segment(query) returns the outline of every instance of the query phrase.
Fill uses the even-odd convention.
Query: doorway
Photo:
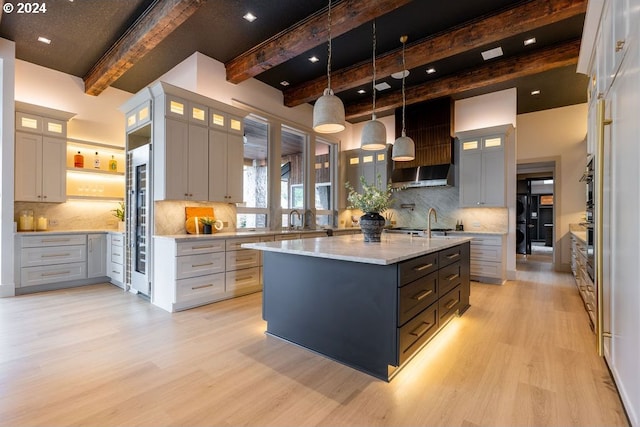
[[[517,176],[516,219],[515,229],[516,233],[516,248],[517,260],[532,260],[552,264],[554,259],[555,234],[554,191],[555,162],[544,162],[542,163],[522,164],[518,165]]]

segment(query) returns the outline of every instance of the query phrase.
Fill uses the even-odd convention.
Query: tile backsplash
[[[394,226],[403,227],[427,228],[427,212],[432,207],[436,210],[438,221],[432,223],[432,228],[448,228],[455,229],[457,221],[462,221],[465,231],[481,231],[504,232],[508,231],[508,208],[459,208],[459,187],[431,187],[429,188],[410,188],[393,193],[393,208],[385,212],[384,216],[395,222]],[[339,223],[341,227],[350,226],[352,215],[359,217],[362,213],[359,211],[345,210],[340,213]],[[415,206],[402,208],[402,205]]]
[[[14,202],[14,221],[18,221],[18,217],[22,210],[32,210],[36,219],[40,216],[45,216],[48,220],[48,231],[95,230],[116,230],[118,227],[118,220],[113,214],[112,210],[120,207],[117,201],[90,201],[74,200],[63,203]]]
[[[185,212],[185,207],[213,207],[215,218],[222,221],[225,225],[222,231],[235,231],[236,225],[236,210],[235,206],[231,204],[221,203],[182,201],[159,201],[154,204],[155,210],[155,227],[154,234],[159,235],[173,235],[186,233],[185,224],[186,219]]]

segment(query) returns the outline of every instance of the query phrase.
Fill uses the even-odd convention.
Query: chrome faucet
[[[435,222],[437,222],[437,213],[435,209],[434,208],[430,208],[428,212],[427,219],[428,238],[430,238],[432,237],[431,228],[431,213],[435,214],[434,215]]]
[[[295,228],[292,219],[294,213],[297,216],[298,220],[298,221],[302,223],[302,217],[299,211],[295,209],[294,209],[290,211],[289,216],[289,227],[291,228]]]

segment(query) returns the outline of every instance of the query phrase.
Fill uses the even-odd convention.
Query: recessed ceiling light
[[[538,95],[542,92],[539,90],[533,90],[532,92],[531,90],[531,95]]]
[[[524,45],[526,46],[537,43],[536,42],[536,38],[535,37],[531,38],[524,40]]]
[[[249,12],[242,17],[249,22],[252,22],[256,20],[257,18],[256,16]]]
[[[491,59],[504,55],[501,47],[496,47],[496,48],[481,52],[483,58],[485,61]]]
[[[47,44],[50,44],[51,42],[51,40],[45,37],[41,36],[39,36],[37,40],[40,42]]]
[[[283,86],[288,86],[291,84],[288,81],[284,80],[279,83]]]
[[[380,91],[388,89],[391,87],[388,83],[384,82],[382,82],[377,84],[376,83],[375,88],[379,91]]]
[[[395,79],[401,79],[404,77],[408,76],[410,72],[408,71],[410,70],[406,70],[397,72],[391,74],[391,77]]]
[[[428,68],[426,71],[427,74],[432,74],[436,72],[435,68]]]
[[[364,94],[367,92],[363,89],[361,89],[356,92],[359,94]]]
[[[319,59],[315,56],[313,56],[309,58],[309,61],[313,63],[315,63],[319,61]]]

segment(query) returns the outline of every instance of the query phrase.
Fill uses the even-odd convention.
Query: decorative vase
[[[212,234],[212,224],[203,224],[203,234]]]
[[[381,234],[384,228],[385,224],[385,218],[376,212],[368,212],[361,216],[359,221],[360,225],[364,238],[364,242],[381,242]]]

